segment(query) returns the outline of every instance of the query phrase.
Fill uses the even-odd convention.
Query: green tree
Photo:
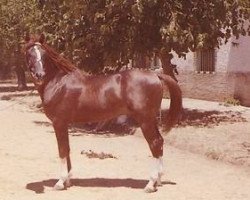
[[[1,68],[5,68],[5,73],[9,72],[11,67],[15,65],[15,70],[17,75],[18,81],[18,89],[25,89],[26,85],[25,76],[23,67],[25,66],[24,60],[24,56],[22,54],[22,49],[21,45],[23,38],[24,33],[26,32],[34,26],[35,26],[34,22],[36,18],[36,10],[37,4],[36,0],[0,0],[0,47],[1,45],[0,58],[1,62],[0,64]]]
[[[175,52],[180,56],[184,56],[189,50],[194,51],[200,48],[212,48],[220,46],[222,43],[227,42],[231,35],[247,34],[250,31],[243,28],[244,20],[249,18],[249,0],[174,0],[60,0],[56,1],[48,0],[0,0],[1,9],[0,18],[0,44],[5,48],[4,52],[0,56],[10,55],[20,42],[20,35],[23,36],[24,32],[28,31],[32,32],[36,31],[45,32],[47,36],[48,42],[79,66],[90,72],[97,73],[101,72],[108,67],[113,70],[119,70],[122,65],[127,63],[129,59],[148,57],[155,53],[161,57],[165,71],[168,72],[172,57],[171,52]],[[145,64],[141,63],[139,67]]]
[[[43,20],[43,29],[51,35],[52,42],[69,57],[74,58],[75,62],[85,67],[88,71],[97,72],[102,71],[105,66],[109,66],[120,69],[118,63],[125,63],[136,55],[149,55],[153,52],[159,52],[162,56],[163,64],[167,69],[172,59],[170,52],[174,51],[180,56],[184,56],[189,50],[194,51],[198,48],[212,48],[217,47],[228,40],[232,35],[246,34],[246,30],[243,27],[243,21],[247,16],[245,6],[248,1],[220,0],[192,0],[188,1],[184,0],[117,0],[113,1],[109,0],[75,0],[71,1],[62,0],[58,1],[45,1],[41,4]]]

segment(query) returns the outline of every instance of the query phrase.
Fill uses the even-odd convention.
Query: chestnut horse
[[[110,75],[99,75],[95,76],[86,74],[82,72],[45,43],[45,38],[42,34],[41,36],[27,36],[26,39],[25,49],[27,65],[37,87],[41,99],[45,114],[52,122],[58,144],[59,156],[61,160],[61,170],[60,177],[54,188],[59,191],[70,185],[71,169],[70,151],[68,131],[68,124],[75,122],[93,122],[110,119],[122,115],[127,115],[135,119],[138,123],[148,144],[154,159],[154,168],[151,173],[149,181],[145,188],[146,192],[155,192],[157,184],[160,184],[160,180],[163,173],[163,138],[160,133],[157,126],[157,117],[163,96],[163,82],[168,86],[171,100],[166,127],[167,132],[177,122],[182,109],[182,100],[181,91],[177,83],[169,76],[148,71],[134,70],[130,70]]]

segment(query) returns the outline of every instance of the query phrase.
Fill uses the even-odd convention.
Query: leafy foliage
[[[23,56],[21,54],[21,44],[23,37],[23,33],[35,26],[34,21],[36,17],[35,9],[36,5],[36,0],[19,0],[21,1],[13,0],[0,0],[0,45],[1,49],[0,54],[0,69],[7,66],[15,65],[17,60],[22,60]]]
[[[3,58],[11,54],[21,40],[20,38],[28,31],[33,32],[35,30],[46,33],[48,42],[79,66],[90,72],[97,73],[102,72],[107,66],[114,70],[119,70],[122,65],[128,63],[128,60],[140,55],[145,56],[149,56],[154,52],[158,52],[167,55],[174,50],[180,56],[184,56],[189,50],[194,51],[198,48],[211,48],[218,47],[225,42],[233,35],[237,37],[241,34],[246,35],[250,29],[244,28],[244,19],[249,19],[249,9],[250,5],[248,0],[189,0],[83,0],[60,0],[56,1],[48,0],[0,0],[0,44],[5,50],[0,55]]]

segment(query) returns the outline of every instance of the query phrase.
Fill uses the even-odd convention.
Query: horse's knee
[[[152,152],[153,156],[153,157],[158,158],[162,156],[163,156],[163,150],[164,138],[163,140],[162,136],[159,135],[150,142],[150,148]]]

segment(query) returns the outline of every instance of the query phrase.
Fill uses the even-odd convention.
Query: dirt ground
[[[250,108],[238,106],[230,106],[223,103],[184,98],[184,111],[181,123],[167,135],[163,133],[165,141],[164,150],[165,170],[164,183],[156,193],[148,194],[144,193],[143,189],[146,184],[151,167],[151,157],[149,149],[139,129],[135,128],[127,133],[86,131],[85,129],[77,128],[70,129],[71,154],[73,167],[73,186],[63,191],[53,191],[52,188],[58,178],[59,164],[56,140],[50,122],[41,111],[39,107],[40,100],[35,91],[16,92],[14,84],[0,84],[0,118],[1,122],[0,137],[0,157],[1,161],[0,170],[0,200],[54,199],[104,199],[144,199],[210,200],[250,200],[250,132]],[[162,120],[164,120],[169,101],[165,99],[162,104]],[[93,153],[88,157],[86,152]]]

